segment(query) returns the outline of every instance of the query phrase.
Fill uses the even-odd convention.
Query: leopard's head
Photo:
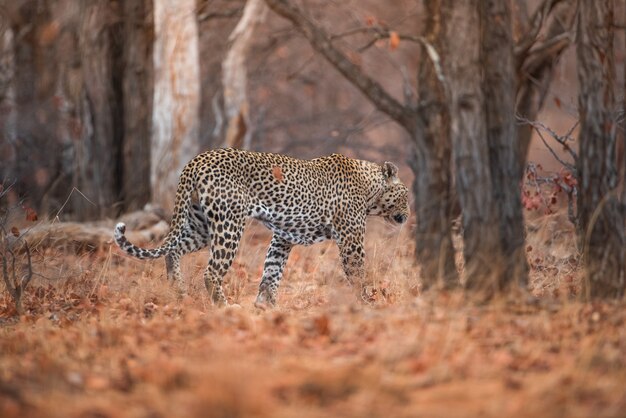
[[[370,215],[381,216],[390,222],[398,224],[403,224],[408,220],[410,213],[408,194],[408,190],[398,177],[398,169],[393,163],[385,162],[381,167],[384,179],[384,188],[382,192],[370,207],[368,213]]]

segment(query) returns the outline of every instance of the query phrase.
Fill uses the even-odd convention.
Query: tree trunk
[[[442,84],[437,78],[432,62],[427,57],[426,49],[422,48],[422,58],[420,62],[418,78],[418,94],[421,102],[426,104],[421,110],[421,116],[424,121],[424,125],[419,134],[413,136],[415,153],[411,164],[415,177],[413,185],[417,222],[415,238],[417,257],[420,261],[422,281],[425,289],[437,283],[447,287],[456,287],[459,283],[454,260],[454,250],[451,233],[450,158],[450,140],[449,117],[445,94]],[[426,17],[424,37],[442,54],[441,0],[425,1],[425,13]]]
[[[508,1],[492,0],[484,0],[480,2],[481,54],[481,62],[483,78],[482,89],[484,96],[484,113],[486,120],[487,141],[489,149],[489,161],[492,183],[494,204],[499,215],[499,225],[500,245],[504,256],[505,270],[500,276],[499,288],[504,291],[513,282],[525,287],[528,281],[528,266],[526,258],[524,242],[524,223],[521,199],[520,180],[522,176],[522,161],[524,157],[519,155],[520,151],[515,123],[515,89],[516,85],[514,63],[511,13]]]
[[[97,219],[106,216],[115,216],[120,210],[113,205],[119,201],[121,182],[121,149],[123,130],[123,121],[119,56],[120,46],[116,44],[114,11],[110,3],[98,0],[85,0],[80,2],[80,21],[78,33],[83,82],[83,92],[80,105],[82,125],[82,138],[76,143],[75,164],[75,186],[91,200],[74,199],[74,212],[79,220]]]
[[[577,31],[577,55],[578,61],[580,129],[580,147],[578,163],[579,180],[578,211],[580,222],[580,236],[583,249],[585,268],[585,294],[591,298],[620,298],[624,296],[626,267],[626,233],[624,225],[626,215],[617,191],[618,181],[618,172],[616,164],[616,123],[615,76],[613,41],[613,1],[579,0],[580,7]]]
[[[9,27],[5,27],[4,33],[0,33],[0,160],[4,161],[0,169],[0,183],[10,181],[14,176],[15,155],[14,150],[17,135],[16,128],[15,91],[14,80],[15,70],[14,47],[14,37],[13,30]],[[0,202],[0,205],[7,204],[7,202]],[[0,24],[8,24],[6,21]]]
[[[484,292],[488,295],[498,291],[498,281],[504,261],[501,256],[498,227],[499,223],[496,215],[492,181],[489,166],[489,152],[487,144],[484,112],[485,106],[481,85],[480,52],[480,32],[478,8],[478,0],[443,0],[443,9],[445,26],[446,61],[444,67],[449,78],[452,152],[453,161],[455,165],[456,187],[461,208],[464,233],[464,254],[466,287]]]
[[[246,1],[242,0],[196,0],[197,16],[199,39],[200,73],[201,93],[199,136],[200,149],[207,149],[219,147],[223,144],[227,124],[224,113],[224,95],[222,69],[224,58],[230,48],[230,43],[224,34],[232,32],[240,20]]]
[[[618,143],[617,149],[618,151],[618,173],[621,184],[621,195],[622,213],[626,213],[626,59],[623,63],[623,84],[624,82],[623,89],[624,93],[622,107],[622,120],[621,139]],[[626,47],[626,25],[623,29],[624,40],[624,44]],[[624,4],[624,22],[626,22],[626,4]],[[626,215],[624,215],[624,221],[625,223],[624,228],[626,231]]]
[[[15,8],[12,22],[12,31],[15,36],[14,43],[14,62],[15,74],[12,80],[14,97],[13,131],[15,135],[11,144],[13,161],[10,177],[17,180],[15,189],[21,197],[26,199],[25,204],[46,212],[50,204],[44,204],[59,170],[58,164],[61,159],[62,147],[56,135],[59,122],[55,99],[55,92],[58,66],[54,44],[54,29],[51,22],[50,5],[48,1],[25,1],[20,4],[16,3],[9,5]]]
[[[264,21],[268,10],[264,0],[247,0],[241,19],[229,37],[231,45],[223,62],[222,71],[224,94],[224,106],[227,123],[226,134],[222,145],[226,147],[249,148],[251,135],[249,112],[249,106],[247,98],[247,77],[246,58],[249,52],[253,39],[255,28]]]
[[[198,137],[200,93],[197,21],[195,13],[195,0],[182,0],[174,2],[169,0],[155,0],[154,8],[155,30],[154,59],[154,89],[151,170],[152,199],[168,210],[173,208],[174,196],[180,173],[185,164],[199,152]]]
[[[124,130],[123,159],[123,193],[124,209],[128,211],[142,208],[150,199],[150,138],[152,123],[152,92],[153,72],[152,53],[153,39],[152,0],[125,0],[123,4],[124,22],[124,48],[123,57],[125,65],[123,78]]]
[[[571,30],[576,14],[576,0],[563,0],[559,2],[553,2],[555,9],[551,20],[546,31],[543,44],[538,44],[534,27],[526,28],[527,37],[529,34],[531,39],[523,39],[519,41],[529,46],[519,46],[516,58],[517,76],[516,113],[530,121],[534,121],[542,108],[552,80],[554,69],[560,58],[571,42],[571,36],[567,33]],[[519,124],[517,128],[517,141],[519,148],[520,166],[524,168],[529,148],[533,128],[527,124]],[[548,18],[549,10],[545,10],[542,21]],[[532,23],[539,26],[540,20]],[[531,51],[530,45],[534,45]]]

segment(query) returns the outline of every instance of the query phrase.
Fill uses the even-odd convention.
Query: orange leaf
[[[558,97],[554,97],[554,102],[557,107],[557,108],[561,109],[562,105],[561,101]]]
[[[400,38],[397,32],[393,31],[391,31],[390,34],[389,42],[389,46],[392,51],[396,49],[399,45],[400,41]]]
[[[279,166],[274,166],[272,169],[272,173],[274,177],[278,182],[282,182],[284,179],[281,167]]]
[[[26,220],[29,221],[33,222],[38,220],[38,217],[36,212],[34,209],[27,207],[26,209],[25,207],[26,215]]]
[[[324,315],[317,317],[313,320],[315,330],[316,330],[319,335],[329,335],[330,333],[330,322],[328,316]]]
[[[19,237],[20,233],[19,229],[15,226],[11,228],[11,232],[15,237]]]

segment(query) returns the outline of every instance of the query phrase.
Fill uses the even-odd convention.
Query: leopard
[[[222,287],[223,279],[234,260],[248,219],[254,218],[272,231],[272,238],[267,251],[255,306],[265,309],[276,305],[278,289],[289,254],[295,245],[307,246],[327,240],[334,240],[338,247],[344,274],[349,283],[362,283],[365,273],[364,263],[365,257],[364,241],[367,217],[378,216],[395,225],[403,225],[410,217],[408,190],[398,176],[398,167],[390,162],[378,163],[351,158],[337,154],[306,160],[279,154],[257,152],[232,148],[221,148],[207,151],[198,155],[185,165],[179,178],[170,228],[161,245],[152,249],[141,248],[133,244],[125,237],[126,225],[118,222],[114,229],[114,240],[124,253],[140,259],[165,258],[167,277],[176,284],[181,293],[185,293],[185,285],[181,275],[180,261],[183,255],[209,247],[208,261],[204,273],[204,283],[213,303],[222,306],[228,303]]]

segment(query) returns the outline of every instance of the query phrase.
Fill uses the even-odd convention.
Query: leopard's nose
[[[407,221],[407,216],[403,214],[398,214],[393,216],[393,220],[398,223],[401,224]]]

